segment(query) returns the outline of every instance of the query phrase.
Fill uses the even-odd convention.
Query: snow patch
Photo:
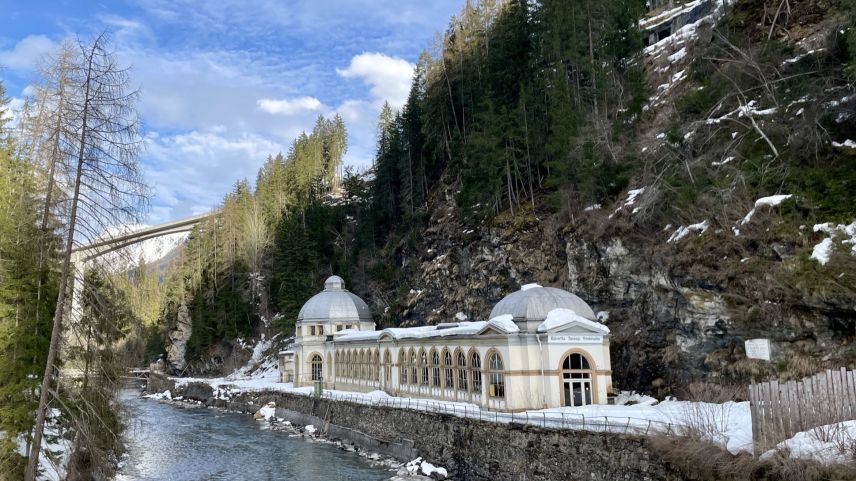
[[[832,146],[837,148],[841,148],[856,149],[856,141],[850,140],[852,139],[848,139],[841,143],[834,141],[832,142]]]
[[[777,206],[793,196],[790,194],[780,194],[759,198],[755,203],[753,209],[750,210],[740,223],[745,224],[749,222],[756,212],[757,209],[762,206]]]
[[[695,231],[699,232],[699,235],[703,234],[709,227],[709,223],[708,220],[702,221],[704,222],[689,225],[685,227],[681,226],[673,233],[667,241],[668,243],[675,242],[679,241],[691,232]]]
[[[805,432],[799,432],[792,437],[778,444],[775,449],[763,453],[761,459],[769,459],[778,451],[788,450],[790,458],[814,460],[823,464],[844,464],[852,462],[854,450],[856,446],[856,420],[851,420],[818,427]]]

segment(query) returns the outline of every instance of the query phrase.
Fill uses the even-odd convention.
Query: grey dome
[[[543,321],[551,310],[559,308],[565,308],[573,311],[580,316],[592,320],[596,320],[596,316],[590,306],[579,297],[565,290],[551,287],[545,287],[535,284],[524,285],[521,290],[511,293],[498,302],[492,310],[490,315],[491,319],[503,315],[511,315],[515,321],[523,320],[530,321]]]
[[[343,322],[347,321],[356,322],[372,322],[371,313],[366,303],[356,295],[346,290],[344,281],[341,277],[333,275],[325,281],[325,289],[312,297],[304,304],[299,312],[297,320],[302,321],[325,322]]]

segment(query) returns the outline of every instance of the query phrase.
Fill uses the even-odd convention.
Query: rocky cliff
[[[856,250],[851,250],[856,232],[856,205],[822,209],[821,194],[804,187],[805,158],[813,155],[821,165],[852,167],[854,155],[836,132],[824,134],[805,126],[804,115],[841,132],[855,124],[856,96],[833,59],[814,58],[816,64],[831,63],[835,75],[812,66],[786,70],[830,47],[830,28],[837,20],[833,2],[792,2],[793,11],[779,19],[760,17],[760,2],[679,2],[675,8],[657,11],[645,23],[652,33],[667,24],[670,35],[654,41],[644,52],[651,85],[657,86],[646,109],[648,116],[619,155],[638,157],[644,168],[612,205],[539,204],[524,212],[503,214],[487,222],[464,217],[454,201],[455,184],[434,191],[428,225],[406,242],[390,248],[406,280],[391,298],[372,298],[383,323],[422,324],[486,318],[494,302],[529,281],[564,288],[586,299],[611,328],[615,387],[666,393],[691,380],[747,381],[771,376],[792,377],[808,374],[825,365],[854,365],[856,358]],[[711,68],[699,59],[726,45],[737,30],[747,37],[781,36],[778,54],[752,51],[748,41],[730,52],[763,74],[738,86],[740,93],[720,92],[709,107],[693,110],[686,105],[707,89],[718,88],[696,72]],[[792,75],[822,77],[825,87],[770,87],[757,80],[767,73],[785,84]],[[745,339],[769,338],[773,351],[772,362],[746,359]],[[785,171],[773,185],[746,187],[750,167]],[[716,60],[716,67],[726,72],[735,62]],[[806,150],[817,134],[823,136],[812,152]],[[689,172],[687,188],[674,179]],[[824,243],[832,249],[833,261],[824,256]],[[755,149],[772,147],[772,153],[755,154]],[[833,215],[841,222],[824,223]]]

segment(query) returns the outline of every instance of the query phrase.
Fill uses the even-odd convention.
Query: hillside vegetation
[[[379,120],[377,152],[372,170],[358,175],[340,166],[348,139],[342,119],[319,119],[313,131],[296,139],[289,152],[269,158],[253,186],[242,180],[224,200],[220,214],[194,232],[166,281],[166,297],[149,355],[164,344],[177,371],[199,372],[221,366],[240,352],[236,337],[291,329],[301,305],[331,272],[344,276],[350,289],[369,301],[379,326],[445,322],[461,315],[480,320],[503,295],[531,281],[567,288],[610,316],[615,382],[620,388],[665,392],[693,378],[744,381],[772,376],[800,376],[826,365],[855,365],[856,300],[856,33],[853,0],[790,0],[786,9],[762,0],[676,2],[673,10],[656,2],[650,13],[641,1],[485,1],[469,2],[417,65],[409,98],[400,112],[385,106]],[[745,360],[743,341],[758,336],[773,340],[776,361],[771,364]],[[675,28],[667,38],[650,40],[651,26],[673,21]]]

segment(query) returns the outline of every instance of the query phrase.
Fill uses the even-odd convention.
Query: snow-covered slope
[[[107,254],[102,257],[107,264],[112,266],[117,270],[129,269],[137,265],[141,259],[147,264],[152,264],[166,257],[183,245],[189,233],[174,233],[146,240]],[[139,231],[151,226],[143,224],[134,224],[125,226],[108,228],[103,238],[107,239]]]

